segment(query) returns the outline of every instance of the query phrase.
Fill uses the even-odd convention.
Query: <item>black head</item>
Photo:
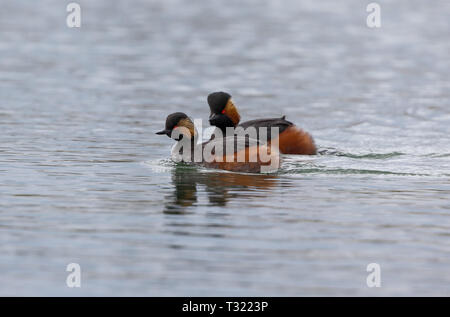
[[[211,114],[221,114],[222,112],[225,108],[228,102],[228,101],[231,97],[231,95],[225,92],[215,92],[208,95],[207,99],[211,112]]]
[[[165,125],[165,129],[155,133],[159,135],[164,135],[164,134],[171,138],[173,130],[178,127],[184,127],[188,129],[192,136],[194,136],[195,132],[195,130],[192,122],[188,116],[184,113],[180,112],[176,112],[171,114],[167,116]],[[182,135],[179,136],[181,137],[177,139],[177,141],[181,140]]]
[[[211,113],[209,119],[210,124],[219,128],[224,131],[228,127],[235,127],[238,123],[240,119],[236,109],[231,101],[231,95],[225,92],[216,92],[209,94],[207,99],[210,109]]]

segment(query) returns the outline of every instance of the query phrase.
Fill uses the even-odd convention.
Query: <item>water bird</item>
[[[198,143],[198,134],[193,122],[185,113],[177,112],[167,116],[165,124],[165,129],[155,133],[159,135],[166,135],[177,142],[172,149],[171,153],[172,159],[211,168],[220,169],[237,172],[247,172],[256,173],[275,170],[279,168],[280,162],[278,150],[272,148],[266,144],[261,144],[257,140],[236,135],[215,138],[202,143]]]
[[[311,135],[285,119],[285,116],[278,118],[256,119],[240,123],[240,115],[231,97],[231,95],[225,92],[215,92],[208,95],[207,99],[211,113],[209,119],[210,125],[218,127],[225,135],[227,126],[232,128],[241,127],[245,129],[252,127],[256,128],[258,134],[257,137],[260,141],[259,128],[267,128],[267,140],[271,142],[271,128],[275,127],[279,129],[278,139],[279,153],[287,154],[315,155],[317,151],[314,141]]]

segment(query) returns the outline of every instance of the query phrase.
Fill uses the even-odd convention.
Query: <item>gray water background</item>
[[[70,1],[44,0],[40,1],[2,0],[0,18],[0,295],[40,295],[223,296],[450,295],[450,1],[380,1],[383,25],[378,30],[366,27],[366,1],[261,1],[172,1],[78,1],[82,9],[82,27],[70,29],[66,25],[66,6]],[[312,157],[286,156],[280,172],[270,175],[243,175],[178,166],[168,159],[172,140],[153,134],[162,128],[167,114],[180,110],[195,118],[208,118],[207,94],[218,89],[231,92],[244,120],[283,115],[312,134],[322,154]],[[66,287],[66,265],[73,262],[81,264],[82,288]],[[382,287],[368,289],[366,266],[373,262],[381,265]]]

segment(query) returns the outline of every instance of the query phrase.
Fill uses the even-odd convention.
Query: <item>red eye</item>
[[[221,113],[224,114],[225,114],[226,110],[225,112],[225,108],[224,111],[223,109]]]

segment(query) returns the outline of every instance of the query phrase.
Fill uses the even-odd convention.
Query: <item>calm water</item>
[[[356,0],[338,4],[334,1],[244,1],[78,1],[82,8],[82,28],[70,29],[65,25],[67,1],[47,0],[34,4],[28,1],[4,0],[0,14],[0,295],[249,295],[369,295],[450,295],[450,5],[449,1],[381,1],[382,28],[370,30],[366,25],[366,2]],[[177,166],[168,159],[172,140],[153,134],[162,128],[167,114],[181,110],[196,118],[207,118],[206,94],[218,90],[230,91],[244,119],[284,115],[314,135],[321,154],[315,157],[287,156],[279,173],[268,175],[245,175]],[[81,264],[82,286],[77,289],[66,287],[66,265],[72,262]],[[382,288],[366,287],[366,266],[373,262],[381,265]]]

